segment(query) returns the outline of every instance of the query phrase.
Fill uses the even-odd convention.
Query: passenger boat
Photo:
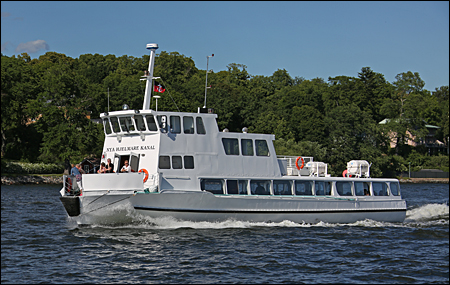
[[[406,214],[406,202],[401,196],[398,179],[370,178],[370,165],[367,161],[355,160],[349,162],[343,177],[331,177],[327,172],[327,164],[306,156],[277,156],[273,144],[275,135],[243,132],[220,131],[216,122],[217,116],[211,108],[199,108],[197,113],[157,111],[150,108],[154,63],[157,44],[148,44],[150,59],[148,70],[142,78],[146,83],[143,108],[139,110],[124,109],[119,111],[105,112],[100,115],[104,127],[105,139],[101,161],[106,163],[109,157],[113,163],[115,173],[97,174],[83,174],[81,190],[77,185],[75,176],[65,175],[60,198],[69,216],[75,217],[79,223],[101,222],[118,215],[127,215],[129,210],[154,218],[169,216],[179,220],[200,221],[223,221],[227,219],[260,222],[279,222],[287,220],[299,223],[350,223],[367,219],[390,222],[403,222]],[[125,174],[120,171],[126,159],[130,162],[131,172]]]

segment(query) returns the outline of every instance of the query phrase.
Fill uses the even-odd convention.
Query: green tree
[[[20,159],[32,161],[37,158],[40,138],[37,134],[33,124],[28,121],[29,118],[24,107],[27,101],[36,97],[39,90],[35,75],[29,63],[31,58],[25,52],[17,58],[13,57],[1,56],[1,97],[2,103],[1,107],[2,113],[2,121],[1,125],[2,143],[1,151],[2,157],[16,159]]]
[[[85,156],[91,154],[94,149],[98,149],[99,140],[101,137],[98,126],[94,125],[87,117],[89,113],[87,109],[92,103],[92,100],[86,92],[87,80],[81,75],[77,74],[73,68],[73,59],[54,53],[49,53],[40,57],[39,61],[35,62],[34,67],[40,74],[39,79],[39,84],[43,89],[36,98],[28,100],[27,107],[27,112],[30,117],[39,118],[35,124],[36,128],[43,135],[39,159],[45,162],[54,162],[63,161],[67,158],[71,160],[80,160]]]

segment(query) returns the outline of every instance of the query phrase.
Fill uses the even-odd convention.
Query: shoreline
[[[63,176],[52,176],[30,175],[25,176],[1,176],[1,185],[12,185],[33,184],[63,184]],[[410,178],[406,179],[399,179],[400,183],[443,183],[449,184],[449,178]]]
[[[1,184],[4,185],[13,185],[34,184],[62,184],[63,182],[63,177],[61,176],[51,176],[31,175],[26,175],[22,176],[1,176]]]

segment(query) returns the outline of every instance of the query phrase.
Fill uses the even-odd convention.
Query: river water
[[[449,184],[402,184],[402,195],[408,203],[407,217],[403,223],[384,223],[367,220],[351,224],[299,224],[286,221],[279,223],[252,223],[229,221],[218,223],[205,223],[181,222],[168,219],[155,220],[132,214],[128,223],[105,225],[79,226],[68,217],[59,199],[60,185],[1,185],[1,283],[219,283],[375,283],[379,284],[404,283],[449,283]]]

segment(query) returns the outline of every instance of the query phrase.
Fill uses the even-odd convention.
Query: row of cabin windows
[[[385,183],[387,182],[370,182],[348,181],[338,181],[334,182],[322,181],[270,180],[256,180],[210,179],[201,179],[201,189],[216,194],[243,195],[286,195],[309,196],[328,196],[332,195],[333,184],[334,185],[335,193],[339,196],[400,196],[400,188],[398,182]]]
[[[252,139],[240,139],[241,147],[239,150],[239,140],[236,138],[222,138],[222,141],[225,152],[228,155],[240,155],[240,152],[244,156],[253,156],[256,152],[256,156],[269,156],[269,151],[268,146],[266,140],[255,140],[254,145]]]
[[[157,131],[158,129],[154,116],[149,114],[145,115],[122,116],[118,117],[112,116],[109,119],[104,117],[103,121],[106,134],[125,132],[126,133],[137,131]],[[158,125],[161,132],[166,133],[169,131],[176,134],[181,133],[181,116],[170,116],[170,125],[167,124],[167,115],[158,115],[157,118]],[[194,134],[194,117],[190,116],[183,116],[183,133],[188,134]],[[201,117],[195,117],[195,126],[198,134],[207,134]]]
[[[159,168],[162,169],[183,169],[183,165],[185,170],[186,169],[194,169],[194,157],[192,156],[183,156],[185,157],[173,155],[175,156],[169,157],[171,156],[160,156],[159,159]]]

